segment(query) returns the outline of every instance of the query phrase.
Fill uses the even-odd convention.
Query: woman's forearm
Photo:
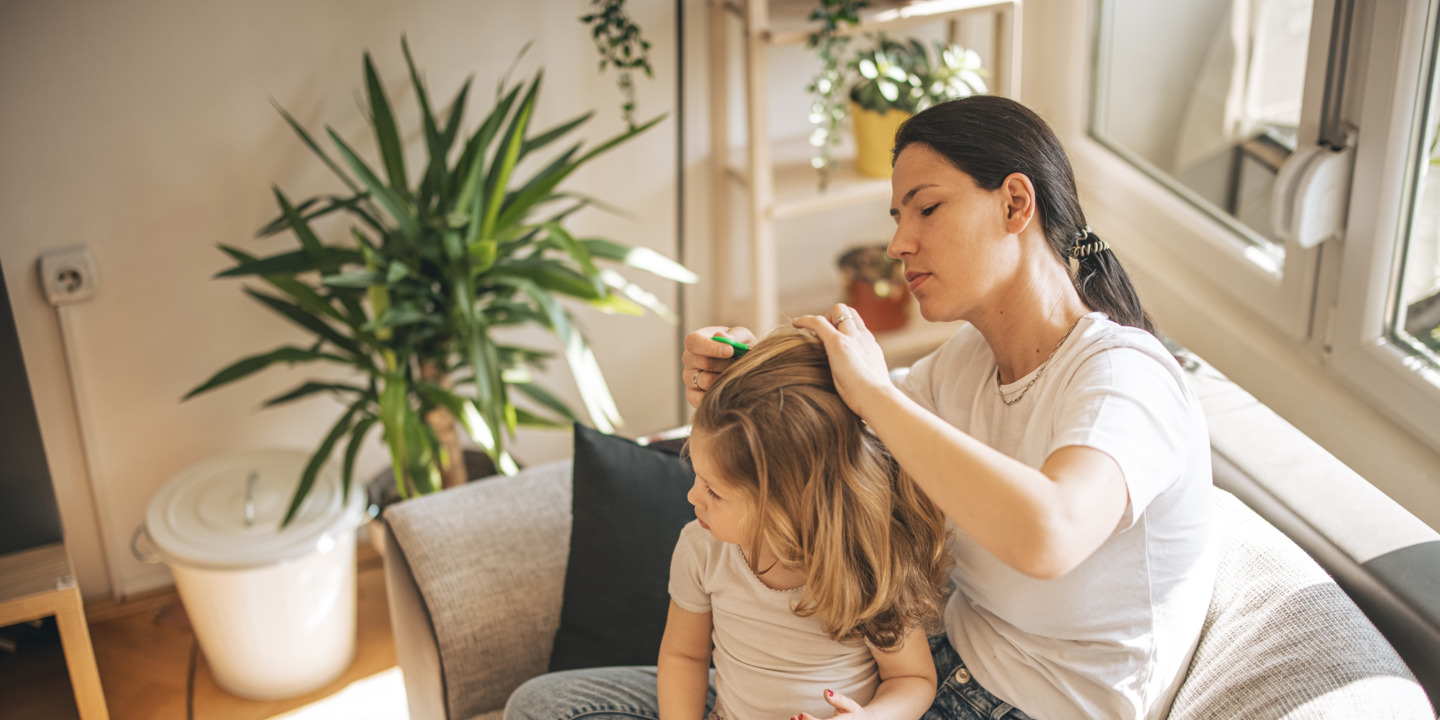
[[[929,412],[892,385],[878,388],[864,400],[862,416],[905,469],[940,509],[978,543],[1011,567],[1037,577],[1053,577],[1064,573],[1090,554],[1114,527],[1124,509],[1124,487],[1116,466],[1103,467],[1109,457],[1090,449],[1077,454],[1080,462],[1047,463],[1043,469],[1034,468],[991,448]]]

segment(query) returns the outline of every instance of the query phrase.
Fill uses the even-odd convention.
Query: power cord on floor
[[[186,714],[187,720],[194,720],[194,688],[198,654],[198,639],[192,638],[187,676],[186,701]]]

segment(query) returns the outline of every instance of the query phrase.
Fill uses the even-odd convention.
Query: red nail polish
[[[828,689],[825,692],[827,697],[832,697],[834,692]]]

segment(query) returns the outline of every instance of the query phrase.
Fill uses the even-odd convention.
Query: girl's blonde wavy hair
[[[706,434],[714,451],[713,462],[725,481],[748,495],[753,504],[745,525],[752,533],[751,547],[768,547],[783,565],[801,570],[807,581],[794,610],[801,617],[818,616],[834,640],[862,639],[883,650],[897,647],[909,630],[937,619],[945,601],[946,526],[943,514],[900,469],[885,447],[837,394],[823,344],[809,331],[785,329],[773,332],[723,372],[701,401],[691,431]],[[751,570],[761,573],[751,556]]]

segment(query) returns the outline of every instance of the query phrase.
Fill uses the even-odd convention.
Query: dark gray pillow
[[[602,666],[655,665],[667,615],[669,564],[681,528],[696,516],[685,497],[693,482],[693,470],[676,452],[609,435],[576,423],[574,433],[573,522],[560,623],[551,655],[550,671]]]

